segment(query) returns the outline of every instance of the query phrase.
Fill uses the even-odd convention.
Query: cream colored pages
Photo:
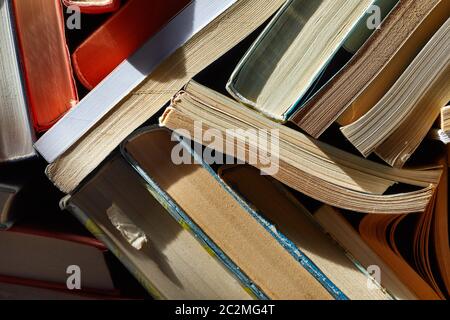
[[[439,114],[440,110],[450,99],[450,19],[447,19],[392,87],[380,101],[362,117],[350,125],[341,128],[342,132],[353,145],[366,157],[374,151],[384,160],[391,165],[397,167],[402,167],[416,149],[429,130]]]
[[[320,74],[369,7],[373,2],[372,0],[352,1],[318,0],[314,1],[306,0],[292,0],[287,2],[282,11],[276,16],[244,57],[232,75],[227,86],[229,92],[237,99],[244,103],[254,107],[268,116],[277,120],[286,120],[287,114],[294,105],[300,100]]]
[[[171,153],[177,142],[171,142],[171,136],[169,130],[161,129],[160,131],[143,133],[131,139],[125,146],[127,152],[139,165],[141,169],[173,199],[178,205],[243,272],[271,299],[331,299],[332,297],[324,287],[288,253],[220,183],[202,166],[194,164],[187,164],[175,165],[171,159]]]
[[[180,226],[177,222],[157,201],[146,188],[141,179],[127,163],[120,158],[114,158],[97,175],[72,197],[72,202],[90,217],[115,244],[121,254],[125,255],[160,293],[164,297],[168,299],[251,299],[249,295],[222,265],[219,261],[212,257],[192,235]],[[145,232],[148,241],[140,251],[132,247],[112,224],[106,213],[112,208],[121,211],[136,225]]]
[[[21,80],[19,63],[17,53],[13,24],[13,19],[10,6],[10,1],[1,1],[0,6],[0,101],[0,162],[23,159],[35,155],[33,144],[34,134],[31,128],[29,120],[24,88]]]

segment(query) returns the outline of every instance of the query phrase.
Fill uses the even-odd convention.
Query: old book
[[[270,177],[261,175],[260,171],[248,165],[232,165],[219,168],[219,175],[230,187],[259,212],[263,222],[274,235],[283,235],[286,239],[286,248],[301,262],[304,256],[311,260],[318,269],[322,271],[335,286],[349,299],[368,299],[372,298],[383,299],[390,299],[389,294],[384,294],[379,284],[374,281],[357,259],[352,258],[328,236],[314,220],[312,215],[284,186]]]
[[[251,299],[253,296],[245,290],[241,284],[223,264],[211,254],[212,251],[205,242],[200,242],[187,229],[187,221],[174,219],[152,194],[149,188],[128,162],[123,159],[120,155],[116,155],[99,168],[97,173],[69,198],[64,200],[64,207],[73,213],[93,234],[110,248],[150,294],[159,299]]]
[[[170,107],[166,109],[159,123],[173,130],[181,130],[180,135],[189,134],[198,142],[224,153],[228,153],[242,161],[248,161],[257,158],[251,164],[272,175],[278,180],[295,189],[324,203],[358,212],[385,213],[402,213],[424,211],[432,197],[441,173],[439,169],[425,170],[396,169],[367,160],[308,137],[301,133],[280,124],[274,123],[260,114],[210,89],[191,81],[182,92],[175,96]],[[405,193],[385,194],[388,188],[399,181],[420,188],[417,190]],[[227,141],[224,145],[211,143],[203,139],[203,131],[212,128],[222,141]],[[265,134],[263,138],[256,136],[261,132]],[[259,144],[257,139],[261,139],[266,143]],[[228,150],[227,145],[234,146]],[[240,150],[237,154],[234,150]]]
[[[121,4],[121,0],[62,0],[65,6],[69,7],[74,6],[78,7],[82,13],[93,14],[99,14],[112,12],[118,10]]]
[[[271,216],[269,207],[260,207],[258,212],[239,194],[230,189],[200,157],[187,141],[178,142],[172,132],[166,129],[154,127],[140,129],[121,144],[120,154],[115,153],[101,167],[98,171],[65,201],[66,207],[82,220],[94,234],[108,245],[156,298],[187,299],[247,299],[252,297],[262,299],[390,299],[381,288],[371,291],[366,289],[367,277],[337,250],[334,254],[346,269],[346,276],[341,278],[334,274],[331,265],[297,242],[298,248],[285,237],[284,230],[296,241],[300,240],[299,230],[291,230],[284,220],[278,221],[280,225],[278,232],[264,220],[264,212]],[[176,164],[171,160],[174,148],[183,150],[192,162]],[[278,193],[291,213],[291,218],[302,212],[292,199],[282,198],[285,193]],[[322,268],[328,266],[325,271],[316,267],[315,258]],[[332,243],[328,243],[330,250],[334,249]],[[297,220],[297,226],[304,221]]]
[[[220,182],[217,176],[207,164],[201,160],[201,154],[190,151],[190,141],[176,141],[171,131],[163,128],[152,130],[142,129],[130,137],[122,146],[123,154],[149,185],[158,188],[162,194],[156,197],[166,208],[177,207],[174,211],[192,221],[193,229],[204,234],[201,238],[208,237],[239,270],[246,275],[253,284],[249,287],[254,289],[258,296],[273,299],[324,299],[339,298],[339,291],[333,291],[332,286],[320,270],[311,268],[311,263],[306,257],[303,264],[298,263],[284,247],[281,236],[277,238],[268,233],[266,228],[260,224],[256,212]],[[184,154],[183,159],[190,157],[191,161],[182,162],[174,161],[173,153],[178,150]],[[325,279],[322,283],[318,280]]]
[[[432,37],[401,76],[379,102],[363,116],[353,123],[342,128],[342,133],[365,157],[374,152],[391,166],[402,167],[414,152],[426,135],[439,115],[441,108],[447,104],[450,99],[450,53],[450,19],[447,20]]]
[[[51,130],[38,141],[35,146],[48,162],[53,162],[47,170],[49,178],[63,191],[70,192],[94,169],[132,132],[162,108],[180,88],[188,82],[192,77],[233,47],[269,18],[282,4],[284,0],[258,0],[242,1],[196,0],[187,7],[130,59],[122,64]],[[148,61],[148,55],[159,53],[154,59]],[[141,85],[135,89],[143,81]]]
[[[0,23],[2,27],[0,29],[0,133],[0,162],[13,161],[31,157],[36,154],[33,148],[34,134],[29,118],[27,102],[24,86],[21,75],[21,71],[19,59],[19,53],[14,18],[10,1],[4,1],[0,7]]]
[[[339,2],[331,0],[314,1],[302,0],[289,0],[271,22],[242,59],[232,75],[227,85],[227,89],[234,98],[254,108],[269,117],[279,121],[286,121],[294,110],[301,106],[302,100],[337,52],[373,3],[373,0]]]
[[[435,149],[438,155],[438,163],[442,165],[444,172],[441,178],[434,200],[422,215],[418,215],[414,221],[411,244],[413,255],[413,262],[416,269],[421,276],[435,291],[442,299],[449,298],[449,280],[450,268],[449,261],[450,255],[448,233],[449,235],[448,222],[448,169],[446,149],[438,145]]]
[[[398,272],[398,274],[404,283],[408,285],[413,292],[421,299],[440,299],[440,296],[419,274],[405,259],[399,250],[395,237],[396,229],[405,217],[403,216],[368,215],[364,217],[359,226],[359,232],[368,245],[380,255],[384,260],[387,263]]]
[[[361,221],[359,230],[357,230],[336,210],[329,206],[321,206],[313,215],[315,220],[340,244],[356,259],[367,269],[371,268],[377,268],[379,278],[383,287],[396,299],[405,300],[428,299],[439,299],[438,295],[428,283],[399,255],[390,248],[386,239],[388,224],[382,222],[395,220],[396,216],[374,215],[370,215]]]
[[[75,72],[79,80],[86,88],[91,89],[95,87],[121,63],[131,55],[138,49],[153,35],[158,31],[191,1],[187,0],[154,1],[142,0],[130,0],[116,13],[111,17],[98,29],[93,33],[76,49],[72,55],[72,60]]]
[[[26,85],[27,94],[34,127],[38,131],[46,131],[72,107],[76,104],[78,99],[70,62],[70,58],[66,44],[62,6],[60,0],[13,0],[12,2],[16,21],[21,60],[23,64],[24,78]]]
[[[405,70],[431,37],[447,19],[448,1],[437,0],[422,2],[411,0],[399,2],[370,38],[352,58],[344,68],[311,98],[307,103],[292,116],[291,120],[312,136],[318,138],[336,119],[340,125],[347,125],[357,120],[380,100],[401,74]]]

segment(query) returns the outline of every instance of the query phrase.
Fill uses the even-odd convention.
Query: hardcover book
[[[341,260],[348,278],[339,276],[333,268],[310,251],[306,254],[301,250],[308,240],[299,238],[299,233],[289,233],[293,237],[298,237],[292,242],[280,230],[274,233],[275,227],[266,221],[262,214],[271,212],[270,208],[262,205],[256,211],[222,181],[212,169],[202,161],[198,154],[192,153],[192,160],[199,164],[186,164],[176,165],[171,160],[172,149],[178,145],[168,129],[141,129],[125,141],[121,149],[125,161],[116,157],[106,165],[115,172],[109,174],[108,187],[101,185],[108,200],[104,205],[99,204],[100,195],[92,189],[98,176],[74,193],[69,201],[69,208],[77,208],[74,212],[95,212],[94,224],[101,220],[101,233],[108,231],[109,238],[120,233],[120,227],[113,233],[111,227],[112,222],[107,222],[113,208],[129,218],[128,231],[136,229],[133,224],[149,231],[142,231],[150,243],[158,233],[155,229],[148,230],[146,226],[151,225],[168,235],[163,224],[150,220],[145,224],[131,217],[142,209],[151,207],[144,205],[142,198],[129,198],[137,195],[137,190],[130,192],[131,180],[134,175],[135,184],[143,186],[149,200],[154,197],[171,216],[173,223],[177,222],[191,231],[224,266],[256,297],[262,299],[390,299],[381,289],[367,290],[367,276],[360,272],[338,247],[334,247],[330,241],[326,248]],[[157,292],[163,297],[169,298],[166,285],[154,283],[164,279],[153,277],[149,270],[136,269],[149,282],[153,292]],[[139,254],[129,245],[135,243],[130,237],[131,232],[122,232],[122,240],[128,241],[128,248],[122,249],[123,255],[133,257],[132,253]],[[302,212],[288,198],[282,198],[292,214],[289,219],[296,219],[293,211]],[[313,224],[307,224],[301,219],[297,223],[319,237],[327,238],[314,229]],[[180,281],[194,281],[191,279],[185,279],[178,269],[180,265],[170,264]],[[211,266],[197,262],[195,268],[207,268],[199,272],[204,275],[209,275]],[[125,190],[110,180],[113,176],[122,177],[116,181],[127,181]],[[190,290],[199,290],[207,295],[207,290],[198,283]],[[118,167],[133,174],[128,178],[119,174]],[[110,192],[112,188],[122,189],[120,195],[113,196]],[[188,142],[182,141],[181,145],[190,154]],[[222,289],[221,294],[227,293],[237,295],[239,291],[230,292]],[[287,226],[286,221],[280,219],[278,225]],[[224,277],[216,275],[215,282],[219,282]],[[189,250],[186,255],[192,257],[194,253]],[[132,268],[136,268],[136,262],[131,262]]]
[[[0,162],[14,161],[34,157],[36,153],[33,148],[34,138],[34,133],[30,119],[29,112],[23,79],[21,75],[21,66],[19,56],[19,49],[14,18],[10,1],[3,1],[0,7],[0,47],[0,152]]]
[[[73,77],[69,53],[67,47],[64,28],[65,24],[60,0],[12,0],[19,42],[20,53],[30,110],[35,130],[39,132],[46,131],[72,107],[78,102],[77,91]]]

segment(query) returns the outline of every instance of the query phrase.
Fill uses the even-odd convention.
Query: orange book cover
[[[81,13],[92,14],[97,14],[113,12],[119,9],[121,1],[119,0],[63,0],[64,5],[68,7],[71,6],[77,6],[80,10]]]
[[[89,37],[77,48],[73,54],[72,59],[75,72],[81,83],[88,89],[92,89],[97,85],[119,65],[123,61],[138,49],[149,38],[162,28],[165,24],[188,4],[191,0],[129,0],[123,7],[110,18],[95,32]]]
[[[30,109],[35,129],[39,132],[47,130],[66,112],[78,101],[77,92],[70,64],[70,56],[66,44],[62,6],[60,0],[13,0],[13,6],[16,23],[20,54]]]

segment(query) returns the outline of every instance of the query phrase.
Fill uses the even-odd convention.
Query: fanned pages
[[[27,158],[36,155],[33,146],[33,142],[34,136],[29,119],[27,103],[24,86],[22,81],[15,30],[15,24],[10,1],[4,1],[0,7],[0,75],[0,162],[11,161]]]
[[[419,273],[430,285],[441,298],[449,297],[450,252],[448,234],[448,179],[447,156],[444,148],[439,146],[435,149],[441,153],[437,163],[444,165],[444,173],[441,178],[435,197],[435,201],[431,203],[424,213],[416,217],[414,225],[414,229],[412,237],[412,253],[414,264]]]
[[[434,209],[434,216],[431,221],[431,239],[433,251],[436,253],[434,262],[437,264],[437,269],[440,275],[440,279],[442,280],[442,291],[447,295],[445,296],[450,297],[450,252],[449,229],[449,219],[448,214],[449,210],[448,201],[448,169],[449,161],[446,157],[444,152],[444,155],[440,161],[444,166],[444,171],[440,181],[436,195],[436,201]],[[447,147],[447,157],[449,153]]]
[[[336,120],[342,125],[346,125],[357,120],[380,100],[427,42],[445,21],[448,15],[448,1],[442,0],[420,1],[407,0],[400,1],[362,48],[356,53],[345,67],[320,90],[300,109],[292,116],[291,121],[295,123],[310,135],[317,138]]]
[[[48,129],[77,102],[78,98],[70,63],[70,59],[66,43],[64,27],[64,19],[60,0],[12,0],[16,20],[18,37],[20,46],[20,53],[23,65],[25,83],[34,126],[37,131],[44,131]]]
[[[379,254],[366,243],[364,241],[361,236],[347,220],[335,209],[326,205],[322,205],[313,215],[314,219],[353,257],[367,270],[372,266],[377,266],[380,271],[381,284],[395,299],[402,300],[414,300],[419,299],[419,295],[417,295],[408,287],[408,283],[403,283],[397,269],[383,261],[383,256]]]
[[[447,20],[425,46],[389,91],[376,105],[357,121],[342,128],[342,132],[363,155],[367,156],[374,151],[391,166],[402,167],[426,135],[439,114],[441,109],[450,99],[450,19]]]
[[[264,171],[271,171],[275,178],[297,190],[325,203],[338,207],[360,212],[383,213],[400,213],[424,211],[431,198],[440,175],[440,170],[429,170],[423,171],[395,169],[366,160],[310,138],[301,133],[279,124],[275,124],[261,115],[203,86],[191,81],[184,91],[177,95],[169,108],[167,108],[160,120],[160,124],[174,130],[181,129],[180,134],[185,136],[189,133],[194,140],[206,145],[209,141],[203,141],[202,129],[213,129],[221,135],[220,139],[234,146],[234,150],[240,150],[237,155],[232,152],[231,156],[237,156],[241,162],[260,157],[253,165]],[[423,189],[406,193],[383,195],[388,187],[397,182],[401,182],[421,187]],[[262,145],[252,138],[256,133],[263,132],[266,136]],[[230,151],[222,146],[220,152],[225,153]],[[268,142],[279,143],[275,149]],[[243,132],[245,134],[234,134],[229,131]],[[212,144],[208,146],[215,149],[218,145]]]
[[[341,2],[333,0],[312,1],[308,0],[289,0],[266,28],[236,68],[227,85],[228,91],[238,100],[255,108],[271,118],[278,120],[286,120],[292,111],[299,106],[300,101],[320,75],[358,22],[374,1],[370,0]]]
[[[195,75],[230,49],[252,32],[273,14],[282,4],[284,0],[248,0],[239,1],[209,24],[155,69],[144,83],[123,100],[112,103],[114,107],[105,105],[103,94],[110,91],[97,88],[90,93],[90,103],[74,108],[86,116],[80,118],[98,119],[91,123],[92,127],[86,126],[86,122],[77,121],[73,122],[71,117],[63,118],[54,129],[58,130],[49,132],[46,138],[37,142],[36,147],[41,154],[45,155],[47,160],[53,161],[60,156],[48,169],[48,174],[51,180],[63,191],[70,192],[122,142],[130,133],[141,125],[157,112],[171,99],[173,95]],[[112,110],[103,117],[92,113],[91,109],[95,104],[96,108],[111,107]],[[123,64],[102,83],[104,84],[118,80],[116,76],[121,74]],[[198,0],[192,3],[197,10],[205,9],[206,4]],[[202,17],[209,22],[215,17]],[[80,139],[79,133],[89,131]],[[206,3],[217,6],[217,4],[207,0]],[[60,151],[66,151],[68,146],[72,147],[62,155]],[[191,17],[187,16],[188,21],[191,22]],[[75,132],[73,127],[80,128]],[[81,130],[80,124],[86,131]],[[203,11],[197,14],[198,18]],[[167,26],[172,25],[175,19]],[[108,135],[103,134],[108,131]]]
[[[402,256],[399,252],[394,237],[396,227],[400,223],[404,216],[372,215],[369,214],[363,218],[359,226],[359,232],[364,240],[383,260],[387,264],[393,269],[397,270],[397,274],[403,283],[407,285],[410,289],[419,299],[432,300],[437,300],[441,298],[433,289],[411,266]]]

